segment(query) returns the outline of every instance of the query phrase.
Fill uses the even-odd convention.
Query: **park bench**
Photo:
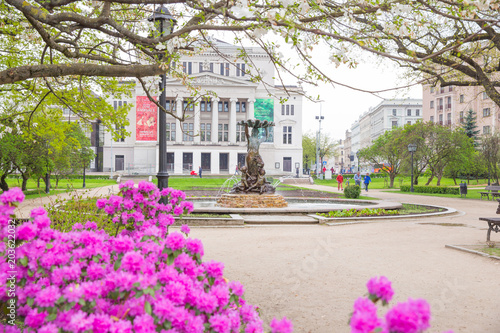
[[[500,218],[492,218],[480,217],[479,220],[486,221],[488,224],[487,239],[488,243],[490,240],[490,236],[492,230],[496,233],[500,232]],[[498,203],[499,201],[499,205],[497,208],[496,214],[500,214],[500,199],[497,199]]]
[[[487,191],[483,192],[479,192],[481,196],[481,198],[482,200],[484,196],[485,197],[489,200],[490,200],[490,194],[492,198],[492,199],[499,198],[500,198],[500,194],[499,189],[500,191],[500,186],[497,186],[493,185],[491,186],[486,186],[485,189]]]

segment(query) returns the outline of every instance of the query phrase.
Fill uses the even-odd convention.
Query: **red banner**
[[[157,106],[153,102],[149,100],[147,96],[136,96],[136,141],[157,141]]]

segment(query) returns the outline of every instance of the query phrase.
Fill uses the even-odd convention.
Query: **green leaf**
[[[167,265],[173,265],[174,261],[174,256],[173,254],[169,254],[167,258]]]
[[[46,248],[47,249],[52,249],[54,247],[53,243],[47,243]]]
[[[28,270],[28,275],[29,277],[33,277],[34,276],[34,272],[30,270]]]
[[[19,261],[19,262],[23,267],[27,267],[28,263],[28,257],[26,256],[22,258]]]
[[[81,299],[78,301],[78,305],[79,303],[82,307],[85,306],[86,303],[84,299]]]
[[[64,302],[65,301],[65,297],[63,296],[61,296],[56,302],[57,306],[58,305]]]
[[[114,270],[116,271],[120,268],[121,264],[121,258],[120,258],[115,262],[114,266]]]
[[[34,298],[27,298],[27,301],[26,302],[28,306],[32,307],[34,302]]]
[[[54,314],[50,314],[46,319],[46,321],[51,322],[49,321],[54,321],[57,317],[57,313],[52,313]]]
[[[151,315],[152,311],[152,309],[151,304],[147,301],[146,300],[144,307],[146,313],[150,315]]]
[[[96,263],[100,262],[99,261],[99,258],[97,256],[93,256],[92,260]]]

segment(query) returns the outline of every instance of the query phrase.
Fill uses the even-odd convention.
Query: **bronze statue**
[[[264,163],[259,153],[260,144],[266,140],[269,134],[269,128],[275,125],[273,122],[254,120],[239,121],[238,124],[245,127],[245,133],[247,141],[247,147],[246,166],[241,167],[240,170],[242,172],[241,181],[234,185],[230,193],[257,193],[261,194],[268,193],[275,193],[275,188],[266,180],[265,176]],[[263,138],[259,138],[259,129],[261,128],[265,129],[265,134]]]

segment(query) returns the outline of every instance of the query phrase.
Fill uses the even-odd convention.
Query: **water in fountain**
[[[239,181],[238,177],[235,176],[237,175],[232,175],[230,178],[226,179],[220,188],[216,196],[217,201],[223,194],[228,193],[229,193],[233,186]]]

